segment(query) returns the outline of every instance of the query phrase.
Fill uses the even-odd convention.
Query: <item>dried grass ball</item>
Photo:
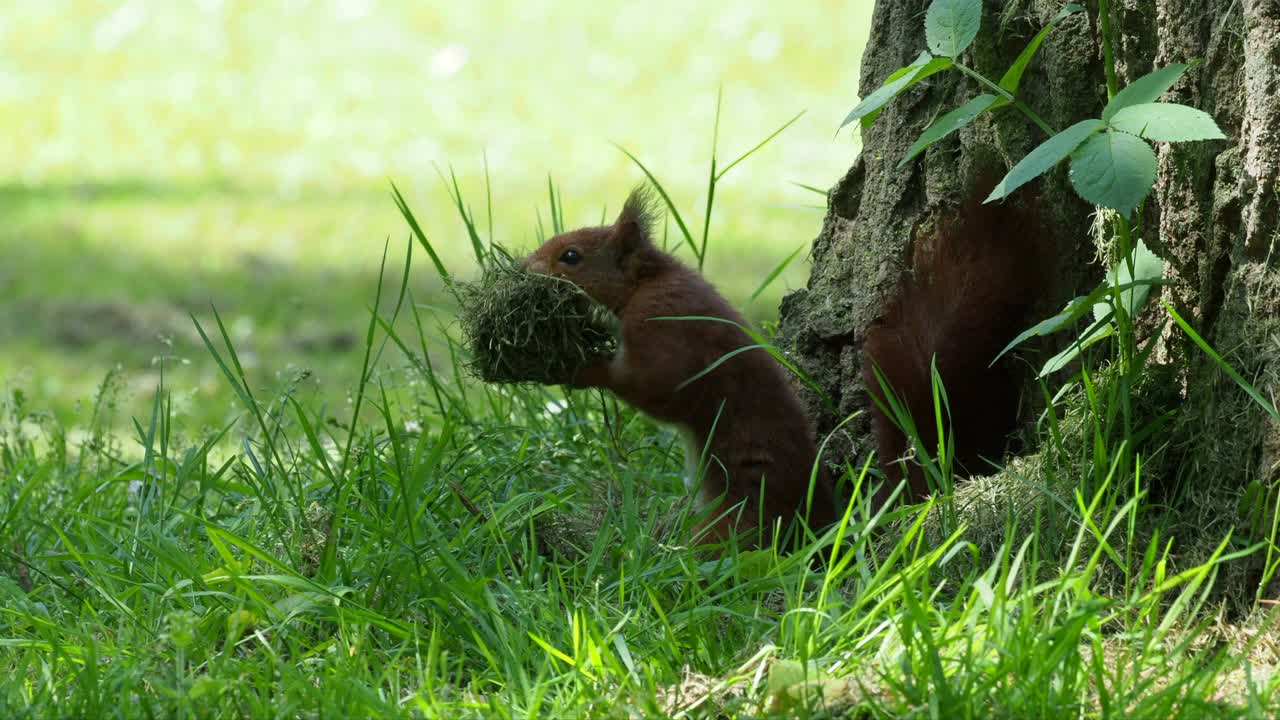
[[[484,381],[494,383],[534,383],[551,385],[568,383],[586,366],[611,357],[616,349],[616,322],[610,312],[567,280],[527,272],[511,265],[486,268],[478,282],[454,284],[454,293],[460,305],[460,322],[464,341],[472,357],[469,368],[473,374]]]

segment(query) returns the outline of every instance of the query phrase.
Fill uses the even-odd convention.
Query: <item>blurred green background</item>
[[[472,205],[484,206],[484,155],[492,180],[495,237],[511,247],[534,244],[539,209],[546,218],[548,175],[562,188],[568,225],[596,223],[642,176],[612,142],[637,153],[669,189],[686,215],[701,216],[717,89],[724,88],[719,154],[727,159],[747,149],[799,111],[808,112],[797,124],[728,177],[717,193],[707,273],[734,300],[742,304],[770,269],[819,230],[821,198],[792,183],[827,187],[850,165],[858,147],[849,134],[832,135],[856,99],[858,64],[868,30],[871,0],[784,3],[771,0],[708,2],[309,0],[11,0],[0,5],[0,384],[72,424],[83,421],[97,386],[112,367],[119,370],[122,416],[146,413],[163,364],[177,413],[201,426],[223,422],[235,409],[233,396],[199,341],[190,314],[209,325],[211,304],[221,312],[255,386],[265,388],[297,382],[328,403],[341,404],[358,379],[363,337],[385,240],[398,266],[408,234],[389,196],[389,179],[399,185],[453,272],[468,276],[470,248],[436,170],[453,167]],[[781,293],[804,282],[809,267],[803,256],[747,312],[759,321],[773,319]],[[428,263],[419,252],[413,283],[419,302],[444,302]]]

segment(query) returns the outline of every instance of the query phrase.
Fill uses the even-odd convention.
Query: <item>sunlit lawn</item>
[[[340,403],[358,376],[359,345],[385,240],[397,265],[408,235],[388,195],[389,180],[401,185],[454,270],[467,273],[468,249],[438,173],[453,168],[471,203],[484,210],[486,157],[491,181],[495,237],[508,245],[529,246],[545,208],[549,175],[562,190],[569,224],[597,222],[642,176],[612,142],[634,151],[662,179],[687,214],[701,216],[717,89],[725,91],[719,145],[725,159],[744,151],[800,110],[807,115],[728,178],[717,195],[707,272],[735,299],[743,302],[773,266],[817,233],[822,199],[792,183],[828,186],[853,161],[856,145],[833,131],[853,101],[870,2],[777,3],[429,2],[350,0],[303,2],[25,0],[0,6],[0,385],[23,387],[35,407],[51,408],[68,419],[112,366],[121,366],[126,414],[146,408],[163,356],[178,410],[200,424],[218,423],[230,413],[233,399],[200,344],[189,314],[211,321],[210,305],[220,310],[257,382],[266,387],[308,369],[314,392]],[[808,267],[803,258],[749,308],[756,319],[774,318],[781,293],[804,282]],[[442,301],[427,265],[417,265],[414,289],[418,302]]]
[[[10,0],[0,5],[0,461],[6,475],[0,529],[0,717],[664,717],[683,707],[691,717],[843,713],[851,717],[1275,717],[1275,608],[1232,620],[1207,591],[1216,578],[1242,577],[1245,533],[1226,539],[1207,562],[1162,514],[1172,495],[1144,501],[1146,470],[1118,483],[1140,437],[1130,425],[1131,378],[1106,368],[1047,408],[1035,464],[1051,484],[1026,488],[1033,520],[996,489],[987,505],[1008,524],[959,524],[952,498],[875,514],[856,498],[842,524],[795,555],[725,549],[724,564],[688,542],[692,522],[675,438],[582,392],[552,405],[543,389],[451,382],[450,304],[420,250],[408,285],[426,323],[401,334],[435,366],[410,373],[384,327],[366,335],[371,305],[394,300],[409,234],[388,192],[397,183],[455,274],[468,276],[470,247],[441,180],[454,172],[485,233],[514,248],[533,244],[554,181],[571,224],[599,222],[642,177],[614,142],[642,157],[699,229],[717,95],[722,88],[721,158],[728,161],[804,109],[809,113],[718,189],[707,273],[742,304],[774,267],[818,233],[821,198],[796,184],[826,188],[853,162],[855,141],[833,131],[853,103],[870,2],[470,2],[138,0]],[[765,323],[809,270],[803,255],[747,311]],[[120,385],[119,412],[104,422],[93,393],[108,375]],[[870,456],[846,472],[847,486],[872,487]],[[163,372],[172,404],[150,404]],[[213,336],[219,359],[205,349],[192,316]],[[375,292],[385,247],[390,288]]]

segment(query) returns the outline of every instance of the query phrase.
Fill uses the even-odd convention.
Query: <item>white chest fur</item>
[[[622,338],[620,336],[617,341],[617,345],[610,362],[615,372],[621,372],[625,370],[626,364],[626,348]]]
[[[685,466],[684,483],[687,491],[693,492],[699,485],[699,467],[703,448],[698,442],[695,435],[691,429],[677,425],[676,429],[681,439],[684,450],[684,462]],[[615,372],[623,372],[626,364],[626,347],[620,338],[611,362]],[[698,504],[702,506],[704,499],[699,492]]]

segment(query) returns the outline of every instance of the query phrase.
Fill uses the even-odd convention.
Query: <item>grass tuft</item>
[[[610,358],[616,350],[615,322],[608,310],[591,299],[571,282],[545,275],[530,273],[507,263],[496,263],[484,271],[477,282],[455,282],[453,289],[460,306],[459,318],[465,345],[472,356],[467,368],[479,379],[493,383],[568,384],[585,366]]]
[[[350,401],[335,407],[301,394],[298,381],[264,387],[264,371],[218,314],[195,330],[239,407],[229,423],[201,432],[175,401],[165,374],[131,441],[113,434],[117,375],[104,381],[84,430],[69,430],[15,389],[0,395],[0,674],[0,717],[392,717],[396,718],[665,717],[902,717],[1267,718],[1280,713],[1280,613],[1268,599],[1231,612],[1221,590],[1265,585],[1276,569],[1274,500],[1265,486],[1242,501],[1241,511],[1206,504],[1202,525],[1173,524],[1161,504],[1198,500],[1158,481],[1180,468],[1201,479],[1187,450],[1162,440],[1180,421],[1167,396],[1178,384],[1143,367],[1088,363],[1065,391],[1047,396],[1037,452],[987,478],[952,485],[949,445],[915,448],[937,475],[939,494],[921,505],[872,511],[855,498],[839,525],[791,556],[769,548],[711,558],[686,543],[692,519],[673,434],[593,393],[556,393],[533,383],[561,382],[613,337],[588,301],[568,284],[522,273],[492,241],[473,245],[487,267],[476,283],[446,280],[462,302],[462,348],[438,316],[439,337],[429,333],[410,290],[413,249],[421,244],[441,277],[448,277],[417,226],[394,294],[384,251]],[[840,480],[852,488],[874,485],[869,455]],[[769,339],[745,327],[753,341],[814,386]],[[471,236],[476,223],[456,186],[446,187]],[[549,182],[551,229],[563,228],[563,204]],[[936,416],[918,421],[940,423],[947,395],[938,383]]]

